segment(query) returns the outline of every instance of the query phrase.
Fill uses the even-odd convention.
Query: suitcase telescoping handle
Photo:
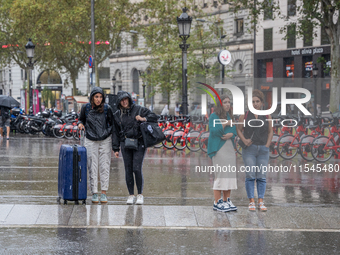
[[[80,132],[80,145],[83,146],[84,146],[85,134],[85,133],[84,129],[81,129]]]

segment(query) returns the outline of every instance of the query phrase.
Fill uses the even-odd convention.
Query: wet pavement
[[[157,253],[176,254],[258,254],[338,254],[340,250],[338,241],[340,237],[340,173],[330,169],[339,169],[339,160],[333,159],[319,167],[329,170],[320,172],[305,170],[317,166],[317,162],[306,162],[298,156],[291,161],[279,159],[270,160],[269,165],[285,167],[291,171],[267,173],[267,186],[265,202],[269,212],[248,212],[247,207],[248,201],[244,186],[245,173],[238,172],[238,189],[232,192],[232,200],[238,208],[237,212],[222,213],[212,211],[213,196],[212,191],[213,178],[209,173],[197,172],[197,168],[212,164],[206,153],[157,149],[149,149],[143,166],[145,202],[143,206],[125,206],[127,195],[122,158],[112,160],[107,205],[91,205],[89,198],[86,205],[57,205],[57,192],[58,157],[60,146],[65,143],[72,144],[77,142],[70,140],[16,134],[9,141],[0,139],[0,233],[2,237],[0,241],[0,254],[79,253],[93,254],[97,253],[112,254],[153,254]],[[243,165],[242,158],[237,156],[237,170]]]

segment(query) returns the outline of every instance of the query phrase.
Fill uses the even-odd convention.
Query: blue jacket
[[[216,123],[214,128],[214,120],[216,119],[220,119],[217,114],[213,113],[209,118],[209,130],[210,132],[208,142],[208,156],[211,158],[216,155],[216,154],[223,146],[226,141],[220,138],[225,134],[229,133],[233,133],[233,135],[231,139],[234,146],[234,139],[236,136],[236,127],[235,125],[231,126],[233,127],[227,126],[223,129],[222,124]],[[227,116],[227,120],[231,119],[228,113]]]

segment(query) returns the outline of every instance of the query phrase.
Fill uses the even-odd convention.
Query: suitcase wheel
[[[79,201],[77,199],[75,202],[76,205],[79,205]]]
[[[82,202],[83,206],[85,204],[86,206],[86,200],[83,200]]]
[[[67,200],[64,200],[64,205],[67,205]]]

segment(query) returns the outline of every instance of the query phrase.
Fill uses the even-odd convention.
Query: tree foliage
[[[145,75],[148,86],[152,86],[153,92],[150,94],[161,93],[166,97],[166,102],[170,105],[170,95],[177,91],[182,93],[182,51],[179,46],[182,42],[178,35],[178,26],[176,18],[180,16],[182,12],[182,8],[187,7],[189,8],[195,6],[195,1],[191,0],[185,1],[177,1],[171,0],[167,1],[157,0],[148,0],[141,3],[138,13],[139,17],[147,17],[146,22],[139,22],[136,28],[142,35],[145,39],[145,48],[143,49],[146,55],[150,56],[149,61],[149,70]],[[201,8],[195,8],[187,11],[188,15],[193,18],[190,34],[190,38],[186,41],[189,45],[187,56],[188,87],[193,89],[197,86],[196,82],[198,78],[205,82],[207,78],[211,78],[217,72],[212,67],[211,59],[216,51],[216,45],[212,43],[215,36],[211,29],[214,25],[209,25],[204,28],[202,24],[195,19],[204,15]],[[212,19],[206,18],[207,22]]]
[[[11,46],[2,51],[1,61],[7,63],[10,61],[16,62],[21,68],[25,68],[25,63],[27,60],[24,47],[30,37],[36,46],[36,56],[40,57],[39,65],[66,71],[73,83],[73,93],[75,96],[76,90],[75,80],[78,74],[87,63],[89,54],[91,55],[91,13],[91,1],[79,0],[63,0],[57,1],[35,0],[0,0],[0,39],[2,43]],[[95,32],[96,50],[95,58],[97,65],[105,60],[112,52],[116,50],[116,43],[121,32],[129,27],[130,23],[131,17],[135,11],[134,6],[129,0],[101,0],[95,2],[95,22],[96,28]]]

